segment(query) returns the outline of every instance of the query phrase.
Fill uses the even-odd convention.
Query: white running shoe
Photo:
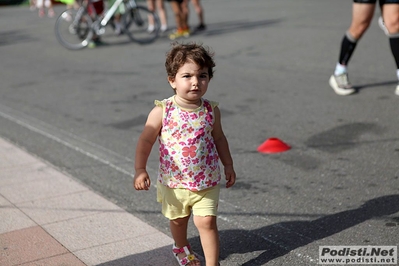
[[[395,93],[395,94],[399,96],[399,82],[396,88]]]
[[[329,80],[329,84],[335,92],[336,94],[345,96],[348,95],[355,93],[356,91],[352,86],[349,81],[348,78],[348,74],[346,73],[339,75],[338,76],[332,75]]]
[[[386,27],[384,23],[383,18],[380,16],[378,19],[378,24],[382,31],[383,30],[385,34],[385,35],[389,36],[389,32]]]

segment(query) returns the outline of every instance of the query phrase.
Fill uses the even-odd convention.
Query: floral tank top
[[[159,149],[160,159],[158,181],[162,184],[171,188],[181,188],[188,189],[192,191],[198,191],[215,186],[220,183],[221,177],[219,163],[219,158],[212,135],[214,116],[213,108],[219,104],[203,99],[201,106],[193,110],[187,110],[181,107],[177,104],[173,97],[159,101],[155,101],[155,105],[163,107],[163,112],[162,127],[159,138]]]

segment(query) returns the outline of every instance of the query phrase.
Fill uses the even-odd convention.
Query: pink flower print
[[[180,139],[181,137],[181,133],[177,131],[173,133],[172,136],[177,139]]]
[[[208,139],[206,140],[207,144],[206,146],[208,151],[211,152],[214,147],[214,143]]]
[[[171,163],[169,162],[171,161],[165,160],[164,164],[166,168],[169,168]]]
[[[212,181],[208,179],[209,180],[205,181],[205,184],[207,187],[211,187]]]
[[[204,172],[199,172],[194,178],[197,183],[200,183],[200,181],[205,179],[205,177]]]
[[[199,159],[197,158],[196,158],[192,160],[193,165],[194,164],[198,164],[199,163]]]
[[[197,141],[197,140],[193,138],[189,138],[188,140],[187,138],[187,143],[190,145],[192,145],[196,143]]]
[[[171,171],[174,172],[179,170],[179,168],[176,164],[172,163],[170,169],[171,167]]]
[[[212,121],[213,121],[212,115],[207,115],[205,119],[206,121],[212,125]]]
[[[195,172],[191,171],[187,174],[191,179],[193,177],[194,173]]]
[[[203,128],[199,129],[199,130],[195,132],[195,136],[198,138],[199,138],[205,135],[204,129]]]
[[[212,163],[214,157],[210,155],[206,157],[206,164],[209,165]]]
[[[193,120],[198,118],[197,114],[196,113],[192,113],[191,115],[190,113],[190,118],[193,119]]]
[[[189,190],[193,191],[197,191],[197,189],[195,189],[196,185],[196,183],[194,182],[188,182],[189,187],[193,188]]]
[[[196,154],[196,148],[195,146],[191,146],[189,147],[185,147],[181,150],[183,150],[182,155],[185,157],[191,156],[189,157],[194,158]]]
[[[182,121],[187,121],[189,117],[187,113],[188,112],[185,112],[180,114],[180,119],[181,117]]]
[[[168,125],[169,129],[172,129],[178,125],[178,123],[173,121],[172,119],[168,124],[167,127]]]
[[[189,158],[185,158],[187,159],[183,159],[182,162],[183,165],[186,166],[190,165],[191,159]]]
[[[161,157],[164,157],[168,155],[168,151],[163,144],[160,146],[160,153]]]
[[[191,127],[186,130],[190,133],[191,133],[195,130],[193,129],[195,128]]]

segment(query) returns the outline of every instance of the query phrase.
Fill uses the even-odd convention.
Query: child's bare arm
[[[236,176],[233,165],[233,162],[229,148],[228,142],[226,138],[222,129],[220,111],[218,107],[214,107],[215,120],[213,129],[213,133],[212,133],[217,150],[221,161],[224,166],[224,170],[227,183],[226,182],[226,187],[228,188],[235,184]]]
[[[159,134],[162,124],[162,107],[156,106],[149,114],[146,123],[137,143],[135,159],[135,165],[134,188],[137,190],[149,190],[151,183],[150,178],[146,170],[147,161],[153,146]]]

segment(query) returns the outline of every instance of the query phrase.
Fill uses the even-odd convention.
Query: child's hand
[[[228,188],[234,185],[236,178],[236,174],[232,165],[226,165],[224,169],[226,181],[226,188]]]
[[[140,169],[142,170],[137,170],[134,177],[134,181],[133,185],[136,190],[147,190],[150,188],[151,182],[148,174],[146,170],[144,169]]]

